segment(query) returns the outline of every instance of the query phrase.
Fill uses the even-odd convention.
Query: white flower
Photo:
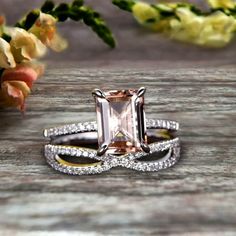
[[[56,26],[57,20],[52,16],[51,15],[40,12],[40,14],[34,25],[28,30],[40,39],[42,43],[49,47],[53,50],[59,52],[65,49],[68,45],[67,41],[60,36],[57,32]]]
[[[11,40],[10,43],[12,52],[16,61],[19,62],[26,60],[30,60],[44,56],[46,52],[46,48],[44,44],[33,34],[28,32],[23,29],[19,28],[8,28],[8,32],[7,33],[11,36]]]
[[[0,38],[0,68],[12,68],[16,66],[16,64],[12,53],[11,50],[10,44],[6,41],[4,39]]]

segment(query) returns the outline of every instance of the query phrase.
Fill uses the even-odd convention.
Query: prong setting
[[[142,87],[138,90],[137,95],[138,97],[142,97],[145,93],[146,92],[146,88],[144,87]]]
[[[93,90],[92,95],[95,97],[102,98],[106,98],[105,94],[102,90],[98,89],[94,89],[94,92]]]
[[[101,155],[105,154],[106,150],[107,152],[108,146],[107,144],[102,144],[100,148],[98,149],[97,154],[99,156],[103,156]]]
[[[150,147],[146,144],[142,142],[141,145],[142,150],[147,153],[150,153]]]

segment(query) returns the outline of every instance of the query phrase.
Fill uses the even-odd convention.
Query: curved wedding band
[[[112,128],[108,131],[113,134],[112,139],[108,136],[112,141],[112,145],[108,144],[104,146],[104,140],[97,151],[94,147],[100,144],[98,141],[101,130],[101,124],[101,118],[97,117],[100,123],[94,122],[77,123],[44,130],[44,136],[50,139],[50,143],[46,145],[44,151],[47,162],[54,169],[67,174],[79,175],[90,174],[97,174],[118,166],[139,171],[156,171],[173,166],[179,160],[180,154],[180,142],[178,137],[174,137],[173,133],[179,129],[179,123],[174,121],[147,119],[143,115],[143,131],[145,127],[144,139],[139,142],[141,136],[137,134],[141,130],[129,129],[128,124],[133,121],[138,125],[138,121],[134,120],[134,114],[129,121],[129,116],[118,108],[112,104],[113,100],[109,100],[110,104],[119,114],[114,115],[114,111],[109,111],[110,116],[108,122],[113,121],[112,126],[115,120],[116,129],[119,125],[119,131],[117,131],[115,136]],[[103,99],[107,99],[105,93],[94,91]],[[121,151],[123,147],[127,148],[127,145],[132,146],[132,151]],[[136,140],[135,133],[140,138]],[[134,145],[140,146],[134,149]],[[136,95],[141,90],[137,90]],[[130,133],[134,130],[131,137]],[[137,98],[134,103],[137,104]],[[160,158],[160,152],[162,155]],[[127,103],[127,108],[129,104]]]

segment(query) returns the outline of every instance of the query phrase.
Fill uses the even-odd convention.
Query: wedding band
[[[97,115],[97,121],[71,124],[44,130],[44,136],[50,139],[50,143],[46,145],[44,151],[47,162],[54,169],[67,174],[79,175],[88,174],[98,174],[118,166],[140,171],[156,171],[170,167],[178,162],[180,155],[180,139],[173,134],[180,128],[178,122],[165,120],[146,119],[144,109],[144,95],[146,90],[143,87],[138,90],[114,90],[106,92],[96,89],[92,93],[95,98]]]

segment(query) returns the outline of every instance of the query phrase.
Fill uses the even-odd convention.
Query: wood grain
[[[35,86],[34,94],[27,100],[28,111],[24,119],[15,111],[1,111],[0,138],[0,213],[0,232],[11,235],[90,235],[218,235],[234,235],[236,231],[236,173],[235,144],[236,132],[235,125],[236,116],[235,73],[234,67],[184,68],[175,67],[162,69],[151,68],[150,62],[146,69],[134,68],[121,68],[117,66],[106,66],[102,68],[78,68],[75,63],[64,63],[64,68],[59,64],[50,62],[45,75]],[[143,85],[149,89],[146,98],[146,110],[148,117],[165,118],[178,120],[181,124],[182,155],[181,160],[175,167],[158,173],[140,173],[120,168],[95,176],[69,176],[58,173],[46,165],[42,152],[43,146],[46,142],[42,136],[42,130],[47,127],[78,121],[94,120],[95,114],[91,90],[95,87],[106,89],[117,87],[137,87]]]
[[[0,110],[0,235],[9,236],[54,236],[77,235],[81,236],[119,235],[155,235],[220,236],[236,234],[236,131],[235,127],[236,117],[236,75],[235,60],[236,44],[233,43],[224,49],[216,50],[204,49],[171,41],[160,35],[151,33],[138,26],[129,14],[120,11],[111,5],[110,1],[91,1],[86,1],[104,14],[119,42],[117,49],[113,51],[109,49],[86,28],[80,24],[69,23],[61,26],[60,30],[68,39],[70,43],[69,49],[61,54],[50,53],[47,57],[48,67],[44,76],[36,83],[33,93],[27,101],[27,112],[25,118],[12,109]],[[42,129],[62,124],[95,119],[94,102],[91,93],[91,89],[133,88],[146,85],[148,92],[146,98],[146,113],[149,118],[160,118],[178,120],[181,125],[180,135],[182,143],[181,161],[174,167],[157,173],[142,173],[120,168],[95,176],[69,176],[58,173],[47,165],[42,153],[43,147],[47,142],[42,135]],[[6,15],[9,23],[14,23],[26,10],[40,5],[41,1],[24,0],[24,4],[19,0],[0,0],[0,11]]]
[[[61,53],[51,53],[46,57],[50,60],[61,61],[71,61],[82,62],[87,61],[87,65],[101,61],[105,64],[108,64],[112,61],[120,61],[125,60],[130,62],[144,60],[148,60],[158,65],[164,61],[169,63],[184,62],[188,61],[196,65],[217,62],[220,64],[235,64],[236,60],[235,54],[236,48],[235,41],[225,48],[216,50],[198,47],[173,41],[160,34],[153,33],[145,29],[138,25],[130,14],[120,10],[111,4],[111,0],[101,0],[97,1],[91,0],[84,0],[88,5],[92,6],[101,13],[106,20],[109,26],[112,30],[117,40],[117,48],[114,50],[109,49],[90,29],[81,23],[73,22],[67,22],[59,25],[59,31],[64,37],[68,39],[70,46],[67,50]],[[24,0],[24,5],[21,0],[0,0],[0,13],[5,15],[9,24],[13,24],[25,14],[29,9],[33,9],[40,6],[44,1],[40,0]],[[201,5],[207,1],[204,0],[192,0],[191,2]],[[63,2],[63,0],[58,0],[55,2]],[[156,0],[151,1],[156,3]]]

